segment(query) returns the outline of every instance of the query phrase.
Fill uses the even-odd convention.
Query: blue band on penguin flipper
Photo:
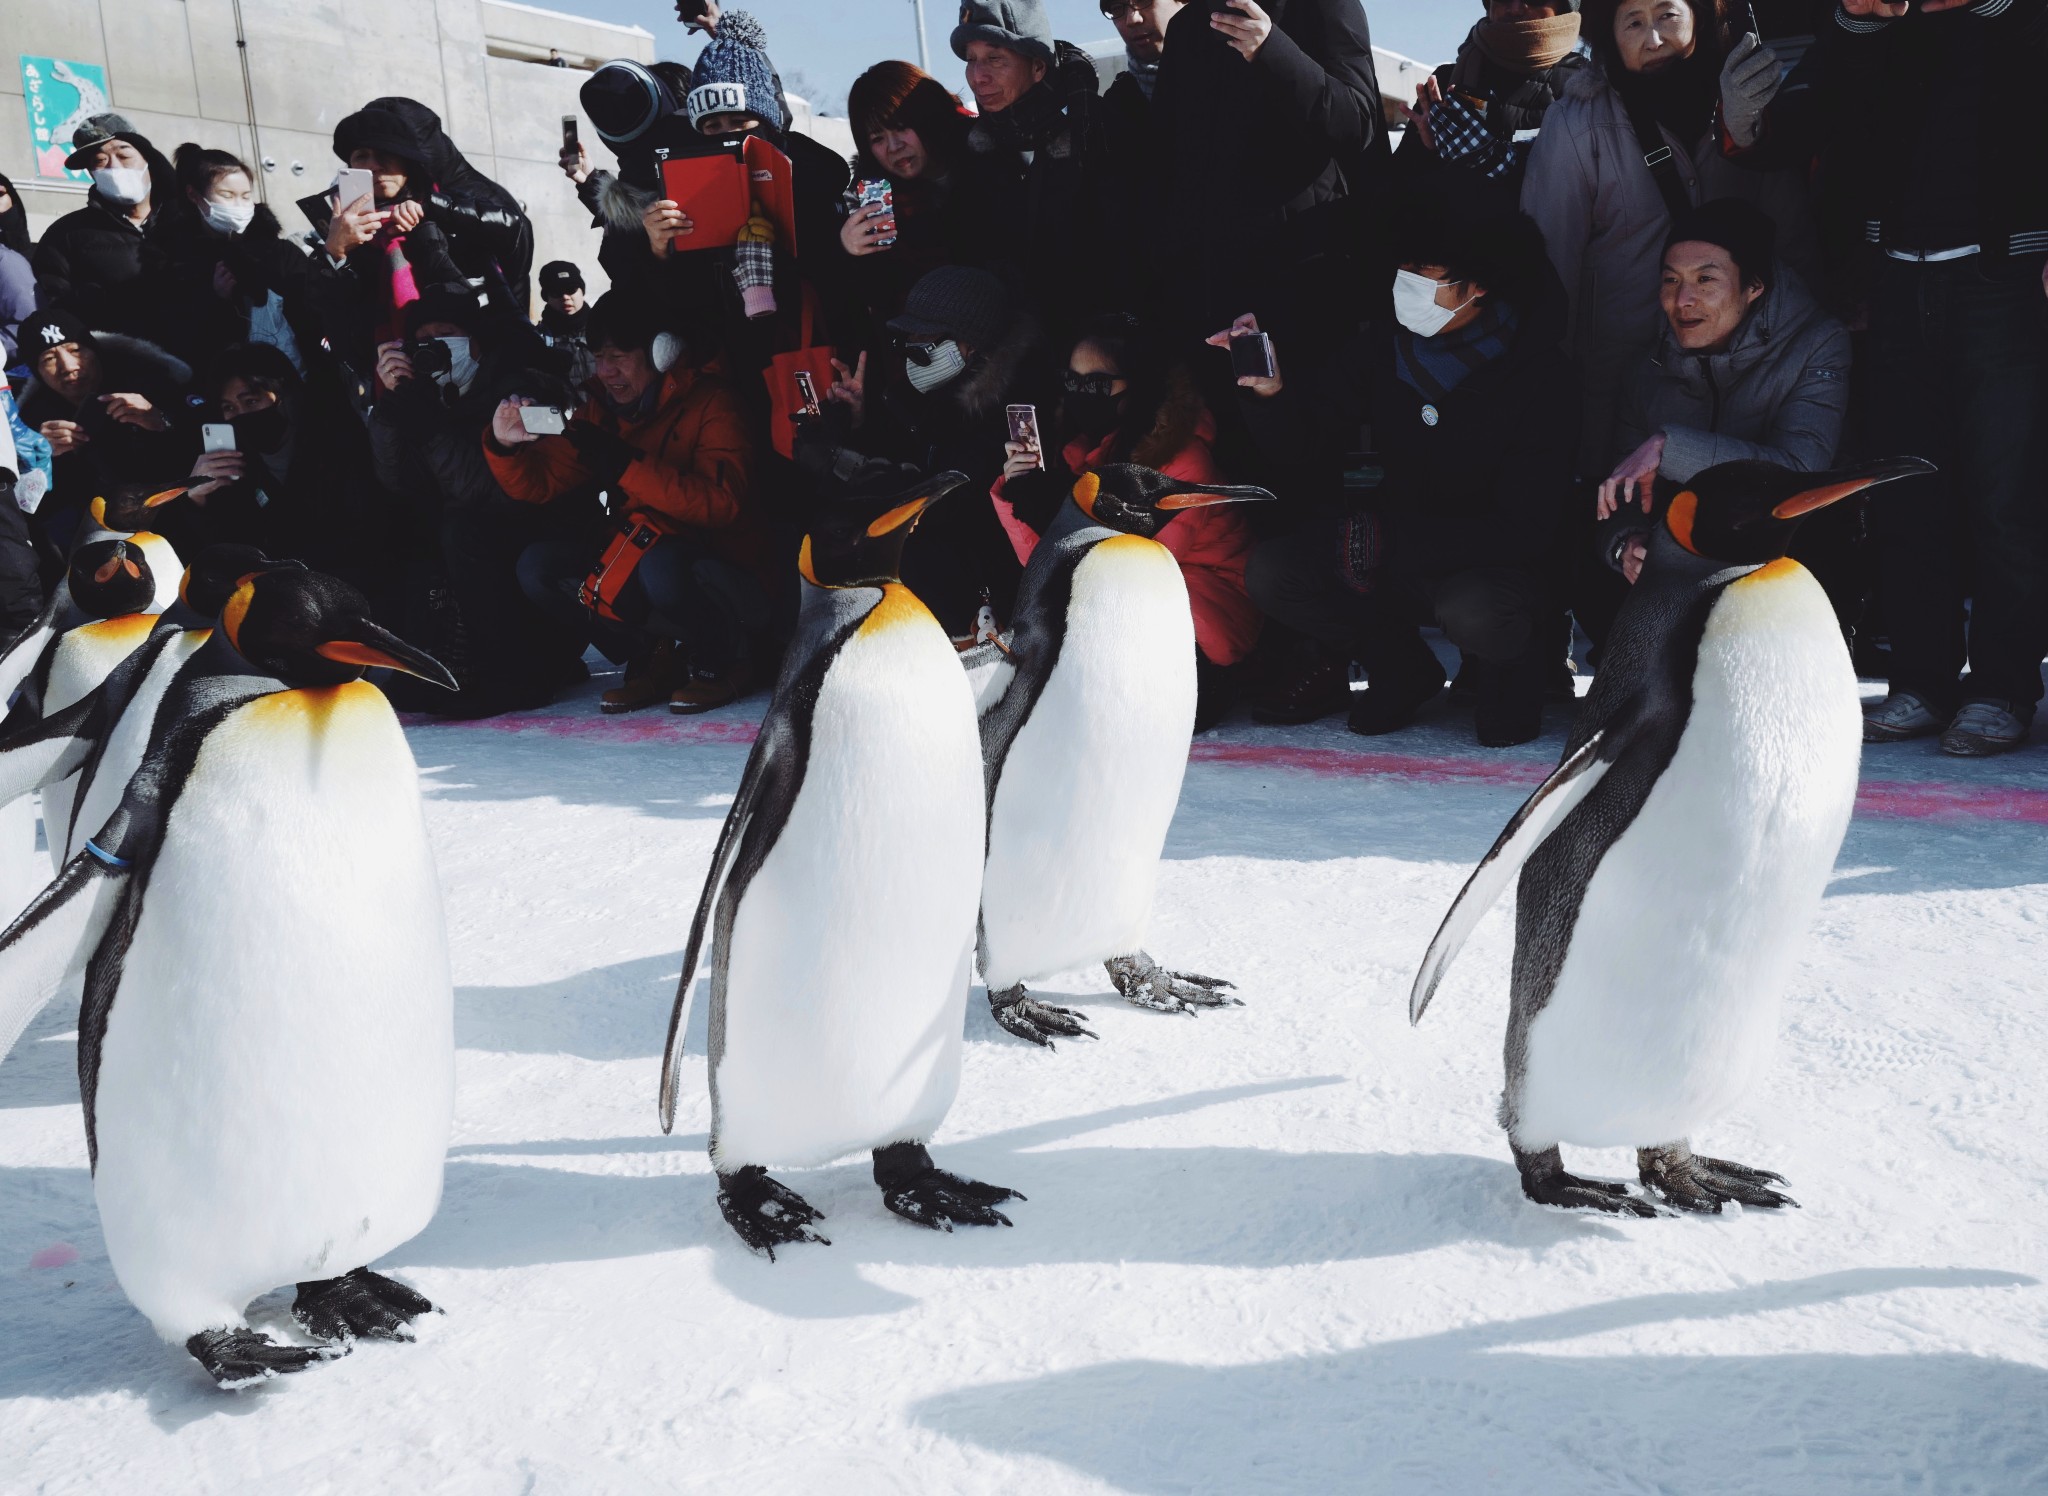
[[[106,866],[115,869],[127,869],[133,865],[131,860],[112,853],[98,846],[96,842],[87,839],[84,850]]]

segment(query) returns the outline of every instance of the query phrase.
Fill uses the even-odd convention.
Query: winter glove
[[[586,421],[570,421],[563,434],[575,449],[579,459],[599,487],[609,489],[618,483],[631,463],[641,454],[621,436]]]
[[[772,315],[777,309],[773,286],[774,272],[773,256],[774,226],[757,207],[739,233],[735,248],[734,278],[741,291],[744,310],[750,320]]]
[[[1755,145],[1761,132],[1764,112],[1782,85],[1785,71],[1777,55],[1753,33],[1742,36],[1728,54],[1719,80],[1723,125],[1733,143],[1744,150]]]
[[[1057,476],[1043,468],[1011,477],[1004,485],[1003,498],[1009,503],[1016,518],[1041,537],[1052,523],[1072,486],[1072,480],[1063,474]]]

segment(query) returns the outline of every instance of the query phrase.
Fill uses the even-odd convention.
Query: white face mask
[[[921,394],[937,389],[959,376],[965,369],[965,358],[956,340],[948,339],[933,345],[929,361],[923,365],[907,359],[905,365],[906,376],[914,389]]]
[[[205,200],[200,205],[200,213],[206,224],[215,231],[232,236],[244,232],[253,220],[255,205],[253,201],[224,201]]]
[[[451,366],[445,375],[437,374],[436,378],[466,394],[479,369],[479,362],[472,350],[471,338],[465,336],[451,336],[438,339],[448,347]]]
[[[95,168],[91,174],[95,188],[103,199],[116,206],[132,207],[147,200],[150,194],[151,182],[148,170],[126,167]]]
[[[1393,294],[1394,315],[1403,326],[1418,336],[1426,338],[1434,337],[1466,306],[1471,304],[1472,296],[1454,308],[1445,308],[1436,301],[1437,292],[1444,283],[1408,270],[1397,270]]]

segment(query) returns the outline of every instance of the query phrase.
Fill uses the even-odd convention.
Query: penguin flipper
[[[7,701],[36,668],[59,633],[58,619],[70,606],[69,581],[62,581],[55,589],[36,619],[13,637],[0,655],[0,703]]]
[[[100,736],[103,696],[97,689],[54,716],[33,720],[0,740],[0,804],[8,804],[23,795],[77,773],[89,757]]]
[[[106,931],[128,880],[127,867],[115,865],[89,850],[72,859],[47,887],[0,936],[0,1058],[4,1058],[25,1028],[69,976],[82,972]]]
[[[1418,1023],[1448,968],[1476,926],[1534,852],[1571,811],[1591,793],[1613,761],[1599,751],[1608,734],[1602,728],[1566,759],[1516,812],[1459,893],[1427,951],[1410,993],[1410,1024]]]

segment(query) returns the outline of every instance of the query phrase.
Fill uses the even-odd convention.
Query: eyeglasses
[[[1135,10],[1144,13],[1151,13],[1157,0],[1100,0],[1099,7],[1101,13],[1105,18],[1114,22],[1129,12]]]
[[[1111,396],[1117,393],[1114,387],[1121,380],[1120,376],[1103,373],[1080,374],[1069,368],[1061,374],[1061,387],[1065,393]]]

